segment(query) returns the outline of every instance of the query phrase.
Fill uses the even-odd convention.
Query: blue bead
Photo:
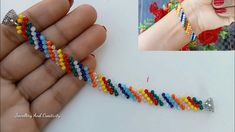
[[[86,64],[84,67],[84,70],[88,70],[88,66]]]
[[[42,49],[47,49],[47,46],[45,45],[41,46],[44,48]]]

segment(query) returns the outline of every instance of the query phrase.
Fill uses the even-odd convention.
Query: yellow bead
[[[148,98],[148,95],[146,94],[143,95],[145,96],[143,97]]]
[[[16,26],[17,31],[18,30],[21,30],[22,26]]]
[[[144,90],[141,88],[139,90],[140,93],[143,93]]]
[[[153,101],[150,100],[149,103],[151,106],[153,103]]]
[[[98,75],[99,80],[100,79],[102,78],[102,74],[100,72]]]
[[[64,70],[67,68],[64,66],[62,66],[61,69]]]
[[[146,101],[150,101],[150,98],[149,97],[145,98],[148,100]]]
[[[65,61],[61,58],[60,60],[59,58],[59,62],[63,63],[61,62]]]
[[[106,94],[107,90],[106,89],[102,91],[104,91]]]
[[[18,35],[19,34],[22,34],[22,30],[17,30]]]
[[[60,50],[59,48],[57,51],[58,54],[61,54],[62,52],[61,48]]]
[[[23,20],[21,19],[17,19],[17,23],[22,23]]]
[[[63,55],[61,54],[57,55],[61,58],[63,58]]]
[[[18,18],[23,19],[23,15],[21,13],[19,16],[18,14]]]

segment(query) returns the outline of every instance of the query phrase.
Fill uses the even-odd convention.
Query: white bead
[[[33,32],[37,30],[36,29],[33,25],[31,28],[31,32],[32,30]]]
[[[53,46],[52,44],[52,49],[55,50],[56,49],[54,44]]]
[[[32,38],[34,41],[37,40],[37,37],[33,36]]]
[[[36,44],[34,48],[37,50],[39,48],[38,44],[37,46]]]
[[[38,45],[39,42],[36,40],[34,42],[35,45]]]
[[[74,63],[76,66],[78,63],[78,61],[75,60]]]
[[[31,32],[32,37],[33,36],[36,36],[36,32]]]
[[[77,77],[80,79],[78,80],[82,80],[83,79],[82,76]]]

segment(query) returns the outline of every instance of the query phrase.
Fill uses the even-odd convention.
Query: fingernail
[[[73,4],[74,2],[74,0],[68,0],[70,4],[70,8]]]
[[[105,26],[101,26],[105,29],[106,32],[107,30]]]
[[[94,57],[96,56],[94,54],[90,54]]]
[[[219,6],[223,4],[224,4],[224,0],[214,0],[214,4],[215,6]]]
[[[226,8],[220,8],[215,10],[217,14],[218,13],[225,13],[226,12]]]

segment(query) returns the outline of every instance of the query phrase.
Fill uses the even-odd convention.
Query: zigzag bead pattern
[[[62,49],[56,49],[56,47],[52,41],[46,39],[44,35],[36,31],[36,29],[26,16],[22,15],[18,15],[18,18],[15,20],[17,33],[22,35],[25,39],[29,41],[30,45],[34,46],[35,49],[41,51],[45,57],[52,60],[56,65],[60,67],[62,71],[67,72],[67,74],[72,74],[80,80],[88,82],[94,89],[98,89],[103,92],[114,96],[122,96],[127,99],[130,99],[138,103],[145,102],[153,106],[161,106],[159,107],[167,106],[172,109],[185,110],[188,108],[188,110],[197,111],[201,111],[205,110],[214,112],[214,108],[213,99],[211,98],[203,102],[195,97],[186,96],[178,97],[174,94],[164,93],[158,93],[153,90],[149,91],[148,89],[138,88],[140,89],[135,89],[131,86],[128,87],[126,84],[118,83],[113,82],[112,80],[107,78],[100,73],[95,72],[86,65],[80,63],[71,56],[65,53],[64,53]],[[3,22],[7,25],[12,25],[13,23],[9,16],[14,16],[14,10],[11,10],[9,14],[11,15],[5,17]],[[182,14],[182,21],[184,21],[184,25],[189,25],[187,28],[191,25],[186,21],[186,17]],[[180,8],[176,8],[181,10]]]

